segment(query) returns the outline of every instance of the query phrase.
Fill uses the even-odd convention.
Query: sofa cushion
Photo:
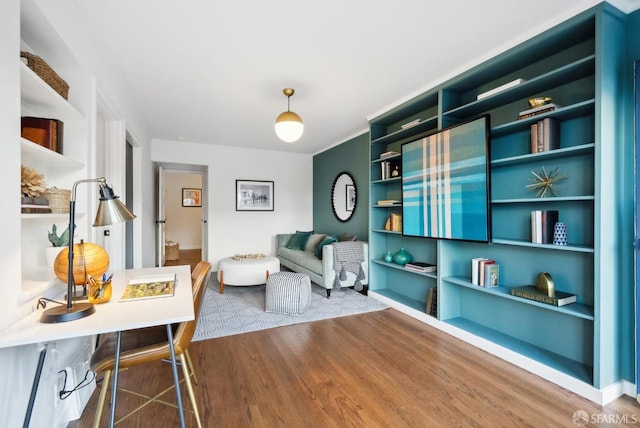
[[[334,236],[328,235],[320,242],[316,248],[315,253],[315,257],[319,258],[317,259],[322,259],[323,249],[324,245],[329,245],[333,243],[339,241],[337,240],[339,239]]]
[[[291,262],[303,267],[321,276],[323,273],[322,261],[316,258],[314,254],[306,251],[295,250],[285,247],[281,247],[277,249],[277,255],[282,257],[286,259]]]
[[[287,248],[294,250],[304,250],[308,239],[313,233],[313,231],[307,231],[309,232],[301,231],[296,231],[296,232],[291,238],[291,239],[287,245]]]
[[[322,241],[326,236],[326,234],[312,234],[308,239],[305,246],[305,251],[308,251],[314,253],[317,247]]]
[[[338,241],[340,242],[355,241],[357,240],[357,236],[348,234],[347,233],[343,233],[338,237]]]

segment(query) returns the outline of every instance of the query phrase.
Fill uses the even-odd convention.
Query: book
[[[536,210],[531,212],[531,225],[532,243],[545,244],[551,244],[553,240],[555,223],[558,222],[559,215],[557,210]]]
[[[493,263],[495,264],[490,264],[485,266],[485,272],[484,287],[497,287],[499,283],[499,275],[500,265]]]
[[[436,265],[424,262],[422,262],[414,261],[409,263],[405,264],[405,268],[413,271],[425,273],[430,272],[434,272],[438,269]]]
[[[387,200],[378,200],[377,203],[379,205],[391,205],[398,204],[401,202],[398,200],[393,199],[389,199]]]
[[[484,259],[479,262],[478,280],[478,284],[476,285],[485,286],[485,273],[488,266],[496,263],[495,260],[489,259]]]
[[[399,152],[393,151],[389,150],[391,151],[387,151],[381,154],[380,154],[379,158],[381,159],[385,159],[391,157],[396,156],[400,154]]]
[[[431,295],[431,299],[430,304],[427,308],[428,314],[434,317],[437,317],[437,287],[431,287],[429,290]]]
[[[401,125],[401,129],[407,129],[417,125],[421,123],[422,119],[419,118]]]
[[[175,289],[176,277],[174,273],[173,275],[143,276],[134,278],[129,281],[119,301],[127,301],[145,299],[164,297],[170,297],[174,295]]]
[[[546,118],[531,125],[531,153],[538,153],[558,149],[560,145],[560,124],[557,119],[551,118]]]
[[[534,286],[525,286],[521,287],[517,287],[511,288],[510,293],[511,295],[528,299],[556,306],[564,306],[573,303],[577,301],[576,295],[569,293],[559,291],[555,291],[554,296],[550,296],[539,290]]]
[[[397,213],[391,213],[390,216],[390,229],[391,231],[400,232],[402,231],[402,215]]]
[[[555,110],[561,106],[559,106],[553,103],[550,103],[529,109],[519,112],[518,117],[519,120],[524,119],[531,117],[551,111]]]
[[[472,264],[471,269],[472,273],[471,280],[472,284],[477,285],[479,285],[479,271],[480,263],[482,260],[486,260],[487,259],[480,257],[476,257],[478,258],[473,258],[471,261]]]
[[[526,81],[524,79],[520,78],[506,83],[490,90],[484,92],[478,95],[477,96],[477,100],[480,100],[516,86]]]

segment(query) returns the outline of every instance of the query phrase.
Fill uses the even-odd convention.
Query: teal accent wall
[[[314,156],[313,161],[313,227],[316,232],[332,234],[337,236],[345,232],[356,235],[359,240],[367,241],[368,232],[368,221],[369,199],[368,184],[369,164],[368,155],[369,133],[367,132]],[[352,217],[346,222],[341,222],[334,216],[331,204],[332,186],[337,175],[343,171],[349,173],[354,177],[357,194],[357,205]]]

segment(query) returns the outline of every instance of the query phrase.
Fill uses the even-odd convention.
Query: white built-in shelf
[[[85,165],[61,154],[32,142],[21,137],[21,148],[22,164],[31,166],[32,164],[39,165],[43,164],[50,168],[63,169],[71,169],[78,170],[82,169]]]

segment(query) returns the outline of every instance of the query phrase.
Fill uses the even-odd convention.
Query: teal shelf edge
[[[572,196],[556,197],[534,198],[524,198],[502,199],[495,199],[491,200],[491,204],[501,204],[524,203],[545,203],[564,202],[587,201],[592,201],[596,198],[591,195],[586,195],[584,196]]]
[[[591,98],[565,107],[560,107],[555,110],[537,115],[528,118],[517,120],[494,127],[491,130],[491,135],[493,139],[501,136],[520,131],[530,129],[531,124],[537,122],[542,119],[550,117],[561,120],[565,120],[594,113],[595,109],[595,99]]]
[[[594,253],[594,247],[583,246],[569,245],[565,246],[549,244],[541,244],[533,243],[526,241],[511,240],[507,239],[493,238],[491,243],[494,244],[528,247],[558,251],[582,252],[587,253]]]
[[[389,183],[401,181],[402,177],[401,176],[397,176],[389,179],[373,180],[372,179],[371,184],[387,184]]]
[[[424,302],[410,298],[390,289],[384,288],[382,289],[374,289],[370,290],[383,296],[393,300],[403,305],[416,310],[422,312],[426,313],[426,301]]]
[[[377,145],[388,144],[400,140],[413,137],[421,133],[425,133],[432,129],[437,129],[438,123],[438,115],[426,119],[416,125],[406,129],[402,129],[372,140],[370,144]]]
[[[584,77],[595,74],[595,55],[593,54],[526,81],[514,87],[500,92],[492,96],[463,105],[444,112],[444,116],[455,116],[465,117],[480,113],[530,95],[540,91],[566,83]]]
[[[594,320],[594,307],[578,303],[574,303],[566,306],[559,307],[514,296],[510,294],[511,287],[504,286],[492,287],[482,287],[472,284],[467,277],[457,276],[443,278],[443,282],[467,288],[478,292],[490,294],[498,297],[503,298],[524,304],[539,307],[548,310],[565,314],[567,315],[592,321]]]
[[[382,229],[372,229],[371,232],[380,233],[391,234],[398,235],[402,235],[402,232],[398,231],[393,231]]]
[[[371,262],[377,264],[394,269],[400,270],[407,273],[411,274],[430,278],[437,279],[437,273],[430,272],[426,273],[413,271],[405,268],[404,266],[393,263],[389,263],[382,260],[375,259],[371,259]]]
[[[496,168],[537,161],[555,159],[565,157],[578,155],[582,153],[587,153],[593,151],[595,147],[595,143],[590,143],[581,145],[542,152],[538,153],[528,154],[499,159],[493,160],[491,162],[491,167]]]
[[[494,330],[463,318],[458,318],[445,319],[444,322],[516,352],[584,382],[593,385],[593,367],[568,358]]]

